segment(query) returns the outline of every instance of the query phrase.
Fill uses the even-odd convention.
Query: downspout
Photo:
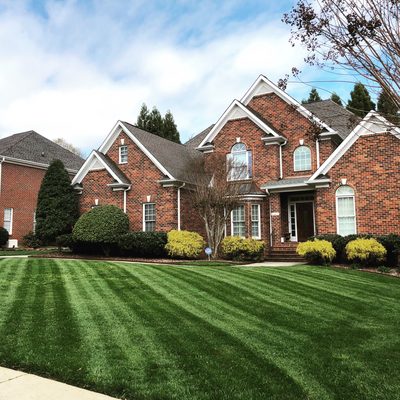
[[[128,188],[124,189],[123,200],[123,210],[126,215],[127,209],[127,190],[128,192],[131,188],[131,184]]]
[[[279,145],[279,154],[280,170],[280,179],[283,179],[283,169],[282,152],[282,147],[287,144],[287,140],[285,140],[285,142]]]
[[[4,155],[0,161],[0,194],[2,191],[2,165],[5,160],[5,159]]]
[[[181,229],[181,188],[183,188],[186,184],[187,183],[183,183],[182,185],[178,187],[177,192],[177,205],[178,223],[178,231],[182,230]]]
[[[317,138],[316,141],[316,150],[317,166],[317,170],[320,166],[320,151],[319,142],[319,138]]]
[[[269,225],[270,243],[270,249],[272,246],[272,238],[273,234],[272,221],[271,201],[271,197],[269,192],[267,188],[266,192],[269,197],[268,196],[269,202]]]

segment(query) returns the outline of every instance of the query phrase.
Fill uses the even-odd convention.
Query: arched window
[[[252,152],[247,150],[245,144],[241,143],[236,143],[231,149],[231,153],[227,157],[228,164],[229,180],[236,180],[247,179],[251,177],[252,173]]]
[[[305,146],[300,146],[295,149],[294,154],[294,171],[302,171],[311,170],[311,151],[309,147]]]
[[[343,236],[345,236],[356,233],[356,218],[355,201],[355,197],[354,190],[349,186],[340,186],[336,192],[336,203],[337,225],[337,233]]]

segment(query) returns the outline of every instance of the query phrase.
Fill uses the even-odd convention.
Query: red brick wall
[[[134,231],[139,231],[143,229],[143,203],[147,202],[147,196],[151,196],[149,201],[156,204],[156,231],[167,231],[177,228],[177,189],[172,187],[164,188],[157,181],[164,178],[163,174],[123,131],[111,146],[107,154],[112,159],[131,181],[132,185],[131,189],[127,193],[127,211],[130,221],[130,229]],[[113,204],[123,209],[123,191],[118,191],[114,192],[106,185],[114,180],[104,169],[98,171],[91,171],[83,180],[83,192],[80,200],[81,208],[81,212],[88,211],[93,204],[95,198],[99,198],[99,205],[104,204]],[[121,144],[121,139],[124,139],[124,145],[128,146],[128,163],[119,165],[119,147]]]
[[[347,184],[355,190],[357,233],[386,234],[393,233],[400,234],[400,181],[398,177],[400,169],[400,140],[388,133],[376,135],[360,137],[332,169],[328,173],[332,181],[331,187],[318,189],[316,195],[316,213],[318,234],[336,232],[336,216],[335,193],[342,179],[347,179]]]

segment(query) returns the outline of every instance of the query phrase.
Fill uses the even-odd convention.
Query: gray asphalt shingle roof
[[[343,107],[331,100],[327,99],[303,105],[306,108],[321,120],[333,129],[337,131],[342,139],[346,138],[349,134],[359,122],[361,119],[357,116]]]
[[[202,153],[190,147],[170,141],[159,136],[140,129],[129,123],[123,122],[124,125],[156,159],[175,179],[183,181],[190,181],[190,169],[194,159],[202,157]]]
[[[28,131],[26,132],[19,133],[0,139],[0,156],[2,156],[49,165],[53,160],[57,159],[61,160],[67,169],[78,170],[84,162],[82,158],[41,135],[34,131]]]
[[[129,184],[131,183],[129,179],[127,177],[119,168],[116,164],[111,158],[96,150],[95,149],[95,153],[101,158],[103,162],[107,164],[107,165],[114,173],[120,180],[121,182],[125,184]]]
[[[185,143],[185,146],[195,149],[199,146],[204,139],[214,126],[216,124],[213,124],[211,125],[201,132],[194,136]]]
[[[270,189],[277,189],[285,187],[285,186],[300,185],[304,184],[309,178],[310,177],[300,177],[296,178],[290,178],[278,180],[275,180],[266,182],[266,184],[262,185],[263,188]]]

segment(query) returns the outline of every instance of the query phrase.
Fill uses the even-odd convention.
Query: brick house
[[[240,168],[231,170],[230,180],[242,182],[243,186],[239,207],[230,214],[225,234],[257,238],[266,241],[268,249],[289,248],[315,234],[334,233],[345,235],[353,233],[400,233],[399,222],[400,212],[399,208],[400,186],[398,175],[400,164],[400,130],[375,112],[371,112],[362,120],[330,100],[302,105],[261,75],[240,100],[234,100],[221,116],[218,121],[183,145],[176,144],[141,130],[128,123],[119,121],[97,151],[93,151],[73,180],[73,184],[81,193],[81,212],[85,211],[98,204],[115,204],[129,214],[132,230],[154,230],[187,229],[203,231],[201,221],[190,209],[187,170],[192,158],[200,157],[208,158],[211,152],[220,152]]]
[[[35,230],[35,212],[38,194],[42,180],[49,165],[53,160],[58,159],[62,161],[70,174],[72,178],[83,164],[83,159],[37,133],[33,131],[29,131],[16,134],[0,139],[0,213],[2,220],[2,224],[10,233],[9,247],[16,247],[25,234]]]

